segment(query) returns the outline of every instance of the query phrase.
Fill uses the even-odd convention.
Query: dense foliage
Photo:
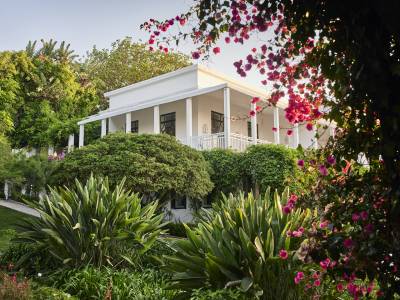
[[[163,51],[157,51],[149,52],[144,44],[134,43],[130,37],[112,42],[111,49],[102,49],[100,50],[95,47],[89,52],[82,66],[88,75],[90,80],[95,84],[99,97],[103,97],[103,93],[113,90],[160,75],[188,66],[189,62],[187,57],[178,53],[166,53]],[[106,104],[104,98],[101,104]]]
[[[129,39],[123,39],[112,44],[112,49],[97,50],[95,47],[88,55],[83,63],[79,61],[70,46],[64,42],[59,44],[52,40],[47,41],[41,40],[41,46],[37,48],[37,42],[29,42],[25,50],[21,51],[4,51],[0,53],[0,134],[9,136],[13,148],[48,146],[66,146],[68,135],[79,132],[76,122],[80,119],[96,112],[106,104],[103,93],[111,90],[175,70],[188,65],[188,61],[186,57],[180,54],[171,54],[160,51],[148,52],[142,44],[136,43]],[[87,131],[86,138],[94,138],[92,133]],[[98,125],[94,136],[99,137],[100,133]]]
[[[356,201],[361,202],[371,218],[374,234],[357,237],[357,243],[364,243],[366,239],[379,246],[371,250],[375,255],[364,255],[362,248],[353,248],[350,254],[346,249],[339,250],[340,255],[346,257],[350,255],[357,260],[351,267],[339,265],[334,272],[341,276],[345,267],[344,277],[367,272],[370,278],[377,278],[382,288],[381,295],[390,300],[400,289],[400,246],[398,242],[400,233],[400,143],[400,109],[397,88],[400,82],[399,62],[400,58],[400,28],[396,13],[400,8],[399,1],[387,1],[376,3],[369,1],[354,1],[345,4],[334,1],[296,1],[282,0],[274,1],[252,0],[197,0],[187,12],[162,22],[152,19],[142,25],[150,33],[149,44],[169,48],[169,42],[178,42],[189,37],[199,48],[192,53],[194,60],[207,55],[212,48],[214,54],[220,53],[220,48],[214,44],[219,40],[242,44],[254,37],[260,39],[260,45],[252,49],[246,57],[235,62],[234,66],[239,74],[244,77],[251,71],[259,72],[261,83],[270,88],[270,99],[252,99],[257,108],[249,113],[254,115],[266,104],[274,105],[283,98],[288,98],[286,117],[291,124],[306,123],[308,128],[313,129],[321,117],[334,121],[337,125],[335,144],[326,153],[327,158],[333,154],[350,162],[358,160],[360,153],[364,153],[369,163],[369,172],[358,173],[356,177],[342,178],[339,190],[325,189],[324,179],[315,191],[315,200],[322,198],[321,209],[333,210],[326,215],[327,220],[337,227],[326,235],[321,235],[315,244],[322,254],[330,250],[325,240],[349,236],[346,224],[356,227],[351,215],[360,213],[357,206],[352,204]],[[349,283],[347,287],[353,290],[354,299],[366,294]],[[325,177],[326,167],[323,161],[319,172]],[[173,34],[171,29],[178,23],[178,33]],[[341,215],[340,224],[331,217]],[[358,193],[364,185],[366,194]],[[366,188],[373,186],[373,192]],[[343,207],[348,208],[343,215]]]
[[[212,191],[210,196],[212,200],[221,196],[221,193],[227,194],[233,193],[239,191],[242,185],[242,180],[243,176],[242,172],[241,159],[242,155],[239,153],[231,150],[221,149],[212,149],[214,150],[204,151],[202,153],[205,159],[210,165],[210,178],[214,185],[214,189]]]
[[[91,175],[84,186],[77,180],[73,189],[64,188],[50,189],[49,195],[43,198],[38,202],[32,202],[32,206],[41,214],[41,218],[34,220],[27,220],[22,227],[24,231],[19,234],[18,241],[35,245],[38,250],[44,249],[52,256],[67,267],[78,267],[89,264],[95,266],[114,265],[122,261],[121,250],[124,243],[138,253],[144,253],[150,248],[162,230],[162,214],[154,215],[157,207],[157,201],[142,207],[140,198],[135,194],[124,189],[124,180],[117,184],[115,188],[111,190],[107,179],[96,178]]]
[[[209,196],[212,200],[220,198],[221,194],[237,193],[241,191],[249,192],[252,191],[263,194],[269,186],[273,190],[283,191],[285,186],[289,186],[292,191],[306,193],[309,188],[315,181],[315,174],[310,172],[307,176],[297,168],[297,162],[299,158],[303,156],[302,152],[280,145],[267,144],[269,145],[255,145],[248,148],[244,153],[236,152],[230,150],[218,149],[201,152],[211,167],[210,172],[211,181],[213,182],[214,188]]]
[[[212,186],[207,170],[207,164],[199,152],[178,142],[175,138],[167,135],[135,134],[116,133],[108,135],[92,144],[77,150],[67,155],[62,163],[58,172],[60,179],[60,183],[70,184],[76,178],[84,181],[92,172],[97,175],[109,176],[111,185],[115,185],[123,177],[127,178],[126,187],[142,194],[148,200],[157,198],[164,202],[172,197],[179,196],[188,196],[195,200],[200,199],[210,191]]]
[[[213,205],[213,210],[209,211],[205,210],[197,227],[193,230],[187,227],[187,240],[177,240],[173,245],[177,254],[165,257],[166,270],[173,273],[171,281],[171,286],[187,290],[202,287],[211,287],[215,289],[226,287],[238,287],[249,295],[257,296],[263,299],[301,299],[301,289],[293,281],[295,270],[301,264],[296,252],[303,240],[303,231],[310,223],[312,216],[311,210],[292,209],[296,198],[290,195],[287,188],[281,198],[276,191],[272,196],[268,189],[264,197],[254,198],[251,193],[246,197],[242,194],[236,197],[231,196]]]

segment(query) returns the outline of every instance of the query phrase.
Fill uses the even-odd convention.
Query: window
[[[248,137],[252,137],[251,122],[252,121],[248,121]],[[259,132],[258,123],[257,126],[257,138],[259,138]]]
[[[171,208],[174,209],[186,209],[186,205],[187,201],[186,200],[186,196],[177,196],[171,200]]]
[[[217,133],[224,132],[224,114],[219,113],[217,112],[211,111],[211,132],[212,134]]]
[[[172,136],[175,136],[176,126],[176,114],[175,112],[171,112],[173,113],[164,114],[160,116],[160,132],[163,133],[168,134]]]
[[[131,132],[134,133],[139,133],[139,124],[138,122],[140,121],[136,120],[134,121],[132,121],[131,124]]]
[[[203,201],[203,206],[204,208],[208,208],[212,207],[213,197],[214,196],[213,193],[209,193],[205,199]]]

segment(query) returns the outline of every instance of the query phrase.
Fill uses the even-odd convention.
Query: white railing
[[[190,145],[194,148],[200,150],[208,150],[216,148],[225,148],[225,140],[224,133],[222,132],[220,133],[210,134],[199,136],[193,136]],[[234,133],[231,133],[229,139],[230,148],[236,150],[240,151],[244,151],[247,147],[253,144],[253,141],[251,137],[246,136]],[[271,142],[265,140],[257,139],[257,144],[266,144]]]

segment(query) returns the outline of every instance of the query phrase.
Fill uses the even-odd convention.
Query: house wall
[[[160,80],[156,80],[150,79],[151,84],[147,84],[149,81],[139,82],[135,88],[122,90],[122,92],[109,96],[109,108],[113,109],[145,102],[147,100],[155,99],[159,97],[163,97],[195,89],[197,88],[197,70],[193,67],[189,71],[183,72],[179,70],[176,76],[165,76],[160,78]]]

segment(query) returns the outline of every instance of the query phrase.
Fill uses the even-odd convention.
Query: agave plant
[[[42,216],[36,220],[28,220],[22,226],[23,232],[18,236],[17,241],[34,244],[39,249],[45,249],[57,260],[66,266],[77,267],[90,264],[97,267],[108,264],[113,265],[123,260],[121,253],[121,245],[127,245],[138,253],[143,253],[149,249],[163,230],[163,214],[156,215],[157,201],[142,207],[141,200],[138,195],[124,189],[124,179],[117,185],[114,190],[110,190],[107,178],[97,178],[92,175],[87,181],[85,185],[76,180],[74,188],[70,189],[66,187],[50,190],[49,194],[36,203],[30,203]],[[21,260],[29,258],[29,254]]]
[[[282,207],[290,196],[287,188],[281,198],[276,191],[272,197],[268,189],[264,197],[254,198],[252,194],[226,197],[212,207],[212,211],[204,211],[197,228],[192,230],[186,226],[187,239],[178,240],[173,245],[177,255],[164,257],[165,269],[172,271],[171,288],[180,288],[188,291],[199,287],[218,288],[238,287],[250,295],[263,299],[300,299],[302,295],[301,289],[294,284],[294,275],[300,262],[296,255],[296,251],[304,239],[298,235],[294,238],[290,233],[302,227],[306,228],[312,217],[312,212],[308,210],[296,209],[287,214],[283,213]],[[281,257],[284,252],[286,257]]]

